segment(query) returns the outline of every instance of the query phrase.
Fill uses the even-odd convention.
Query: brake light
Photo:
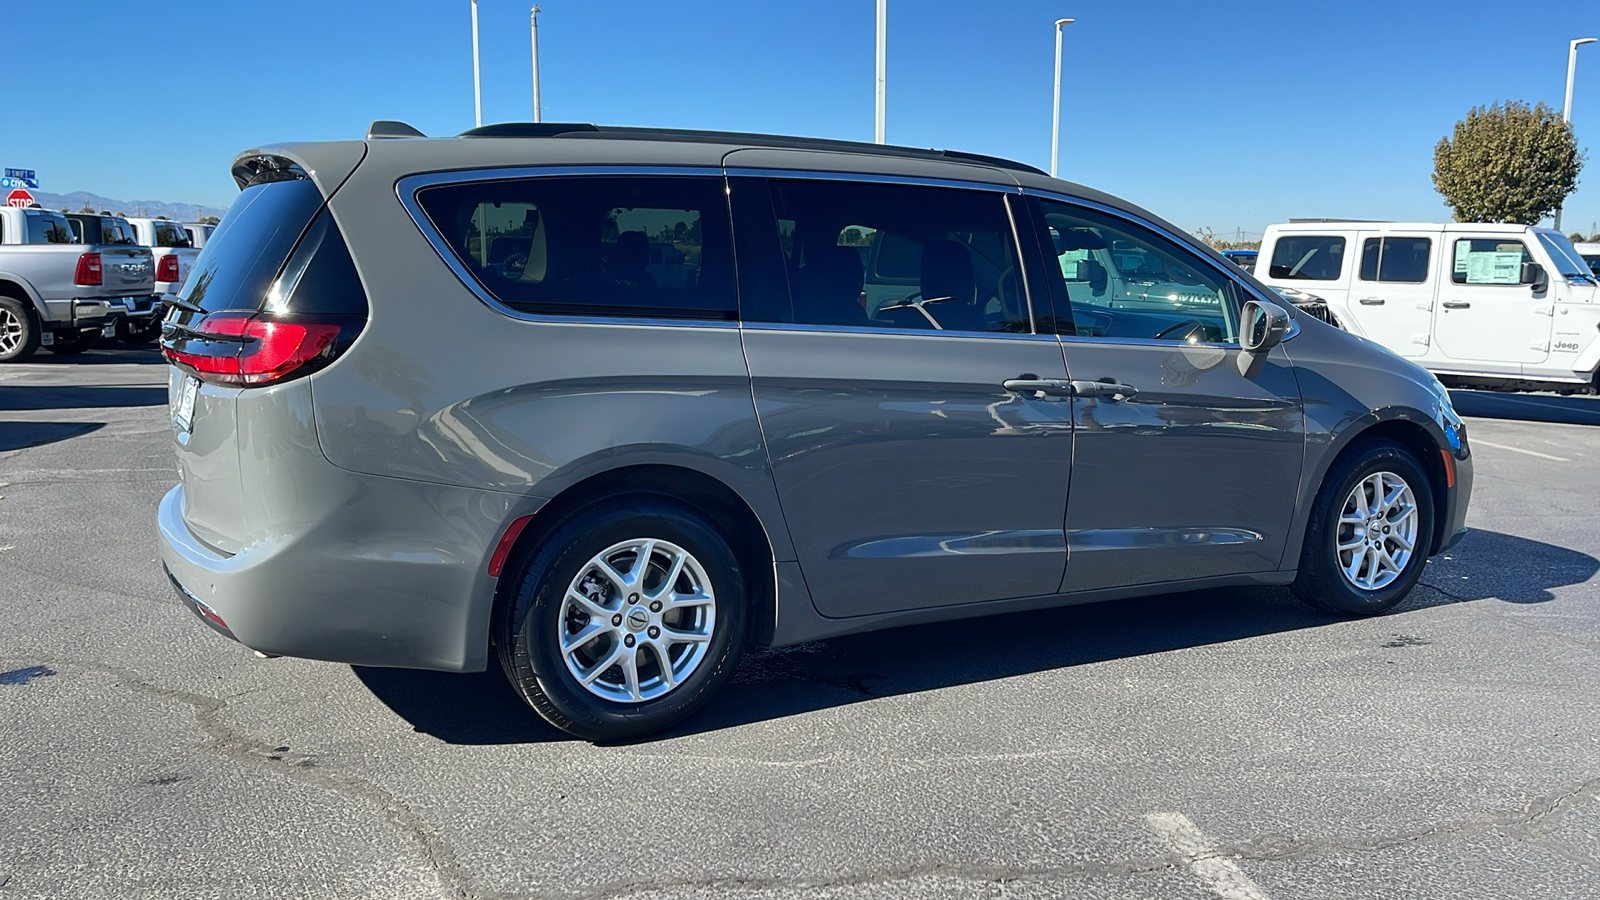
[[[181,277],[178,257],[173,254],[164,254],[157,262],[155,280],[166,282],[178,282]]]
[[[344,330],[342,323],[329,321],[281,320],[266,318],[253,312],[220,312],[207,316],[196,324],[189,335],[163,342],[163,353],[169,361],[192,370],[204,380],[212,383],[241,386],[260,386],[283,380],[312,363],[329,361],[340,352],[339,339]]]
[[[103,269],[101,255],[97,252],[87,252],[80,255],[75,272],[75,284],[80,285],[101,285],[103,281]]]

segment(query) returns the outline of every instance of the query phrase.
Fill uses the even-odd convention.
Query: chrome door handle
[[[1377,297],[1369,297],[1367,298],[1362,298],[1358,301],[1361,305],[1374,306],[1380,306],[1385,304],[1385,299]]]
[[[1463,309],[1468,308],[1471,306],[1470,302],[1462,301],[1443,301],[1441,305],[1445,308],[1450,309]]]
[[[1113,381],[1091,381],[1075,380],[1070,383],[1073,395],[1084,397],[1109,397],[1113,399],[1119,399],[1136,395],[1138,392],[1136,388]]]
[[[1073,392],[1071,384],[1062,380],[1052,379],[1042,379],[1030,374],[1025,374],[1016,378],[1006,380],[1001,384],[1006,390],[1021,394],[1027,393],[1050,396],[1071,396]]]

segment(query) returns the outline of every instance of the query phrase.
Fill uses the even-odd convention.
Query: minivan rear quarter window
[[[451,253],[478,285],[497,301],[517,311],[534,313],[715,319],[734,319],[737,308],[727,202],[722,179],[702,176],[615,176],[531,177],[424,187],[416,199]]]
[[[1288,280],[1333,281],[1340,277],[1346,243],[1345,238],[1337,236],[1295,236],[1280,236],[1275,244],[1269,270],[1269,278]]]

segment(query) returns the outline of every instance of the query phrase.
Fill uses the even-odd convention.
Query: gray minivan
[[[546,124],[493,126],[434,140],[396,123],[378,123],[365,141],[278,145],[243,152],[232,168],[242,192],[204,248],[163,327],[180,482],[159,505],[164,564],[181,598],[213,628],[258,651],[365,665],[479,672],[496,660],[531,706],[556,726],[587,739],[620,739],[663,729],[694,713],[729,676],[746,646],[776,646],[899,625],[1215,586],[1289,584],[1305,602],[1336,615],[1378,614],[1404,599],[1430,557],[1460,538],[1473,476],[1465,431],[1440,383],[1412,362],[1283,306],[1251,276],[1147,211],[1017,163],[960,153],[773,136]]]

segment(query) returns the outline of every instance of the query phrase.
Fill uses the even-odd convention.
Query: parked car
[[[199,223],[184,223],[183,227],[189,233],[192,247],[203,248],[207,240],[217,226],[213,224]]]
[[[1221,255],[1238,265],[1249,272],[1253,272],[1257,261],[1259,251],[1247,249],[1227,249],[1221,251]]]
[[[1600,242],[1583,242],[1574,244],[1574,248],[1579,254],[1595,275],[1600,276]]]
[[[130,217],[128,220],[135,230],[139,243],[151,248],[156,262],[156,293],[160,295],[176,293],[201,252],[193,246],[189,233],[181,224],[164,219]]]
[[[161,317],[165,314],[165,308],[157,297],[153,295],[124,298],[124,315],[115,322],[115,335],[124,342],[136,344],[148,344],[159,335]],[[78,243],[99,243],[126,246],[138,246],[138,240],[131,225],[123,217],[88,213],[66,213],[66,217]]]
[[[180,598],[212,628],[258,651],[358,664],[473,672],[499,664],[528,703],[554,725],[590,740],[632,737],[672,726],[701,707],[730,675],[746,645],[780,646],[879,628],[1206,587],[1288,583],[1307,603],[1344,616],[1382,613],[1407,596],[1428,558],[1460,536],[1474,474],[1465,430],[1441,384],[1416,364],[1288,308],[1239,268],[1149,212],[1018,163],[966,154],[782,137],[568,125],[490,126],[450,140],[385,140],[380,122],[366,141],[275,145],[244,153],[231,167],[241,190],[179,294],[163,335],[180,480],[158,507],[163,562]],[[909,258],[897,300],[864,306],[863,227]],[[651,236],[668,233],[698,273],[679,286],[649,276]]]
[[[0,362],[20,362],[29,359],[41,345],[59,354],[77,353],[90,348],[112,329],[129,306],[148,301],[153,289],[153,265],[149,249],[124,243],[78,243],[69,218],[58,212],[40,208],[4,207],[0,209]]]
[[[1566,236],[1554,230],[1513,224],[1352,222],[1337,220],[1300,220],[1268,226],[1260,252],[1270,263],[1255,274],[1270,287],[1293,289],[1320,301],[1338,326],[1368,338],[1426,367],[1450,386],[1591,393],[1600,389],[1600,283]]]

